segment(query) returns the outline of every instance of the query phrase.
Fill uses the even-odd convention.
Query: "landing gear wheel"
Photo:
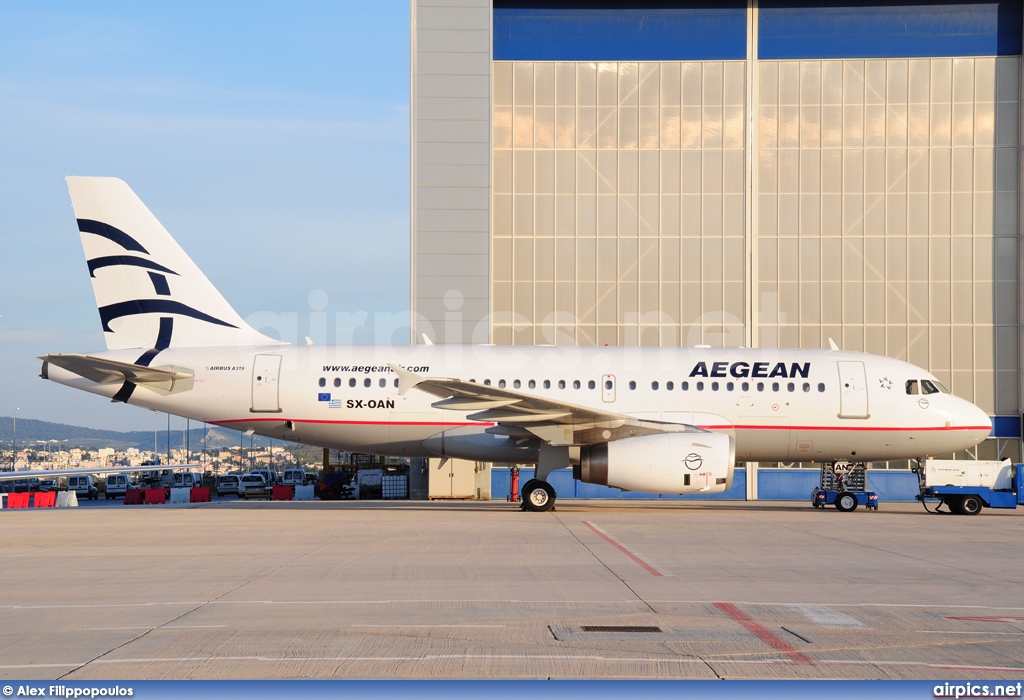
[[[843,491],[837,495],[834,503],[837,510],[844,512],[851,512],[855,510],[859,504],[856,496],[852,493]]]
[[[957,505],[957,512],[962,515],[977,515],[983,508],[983,504],[977,496],[971,495],[967,495],[962,497]]]
[[[553,508],[556,498],[556,494],[553,488],[546,482],[540,480],[532,479],[525,484],[521,493],[524,509],[535,512],[546,512]]]

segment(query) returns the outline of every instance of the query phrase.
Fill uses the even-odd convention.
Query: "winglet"
[[[837,351],[840,349],[831,337],[827,340],[829,340],[830,350],[833,351]]]
[[[399,380],[399,395],[404,396],[407,392],[425,379],[424,377],[390,362],[388,365],[398,376]]]

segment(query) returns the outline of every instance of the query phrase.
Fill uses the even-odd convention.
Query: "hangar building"
[[[827,347],[830,337],[841,347],[900,358],[932,370],[954,393],[978,403],[994,418],[994,437],[979,448],[978,458],[1021,457],[1021,1],[1003,0],[988,3],[844,1],[841,5],[804,1],[412,0],[412,302],[414,343],[424,331],[438,342]]]

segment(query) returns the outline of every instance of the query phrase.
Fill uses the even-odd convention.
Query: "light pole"
[[[16,440],[16,420],[18,411],[20,411],[20,407],[16,407],[13,419],[12,450],[12,459],[11,472],[16,470],[17,455]]]

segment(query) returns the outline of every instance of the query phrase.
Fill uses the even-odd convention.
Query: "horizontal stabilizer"
[[[100,384],[121,383],[127,381],[152,388],[169,392],[177,387],[179,391],[191,388],[193,373],[179,368],[157,368],[76,354],[51,354],[38,358],[44,361]]]

